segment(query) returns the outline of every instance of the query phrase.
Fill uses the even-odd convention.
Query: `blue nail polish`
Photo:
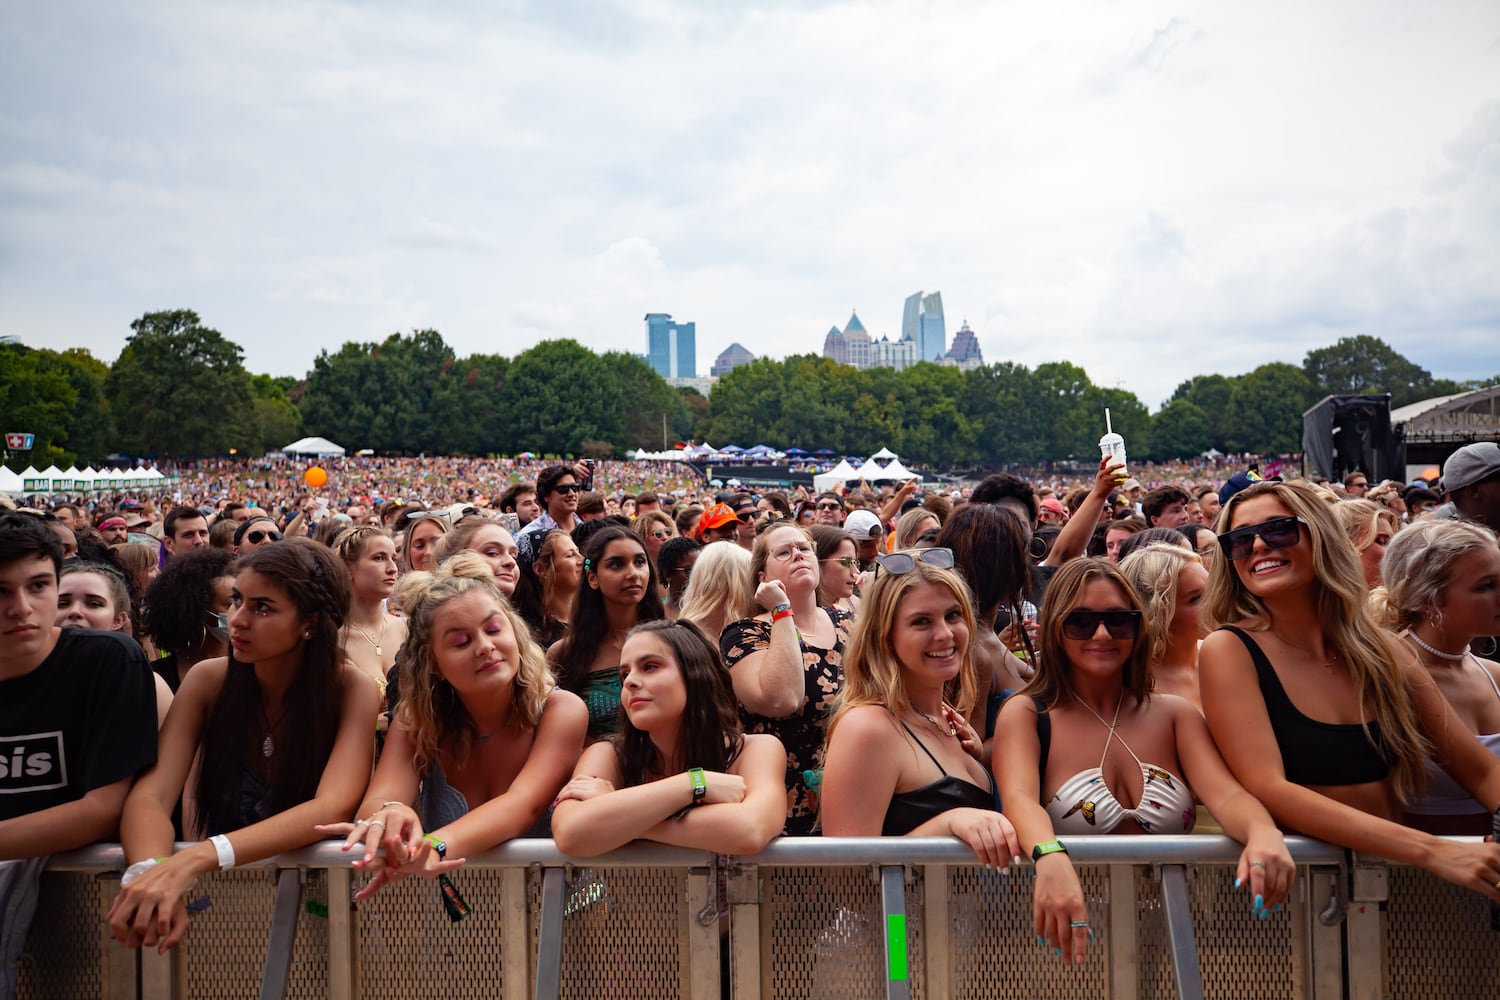
[[[1243,880],[1239,877],[1235,877],[1234,888],[1237,889],[1243,885]]]
[[[1089,940],[1091,943],[1095,941],[1095,933],[1091,928],[1089,931]]]
[[[1270,913],[1277,913],[1282,910],[1283,904],[1277,903]]]
[[[1059,948],[1055,949],[1054,948],[1055,954],[1055,955],[1060,957],[1062,954],[1062,950]]]
[[[1258,893],[1255,897],[1254,903],[1255,909],[1259,910],[1264,908],[1263,900],[1263,896]]]
[[[1262,911],[1259,915],[1259,920],[1264,920],[1268,919],[1270,915],[1270,911]]]
[[[1036,937],[1036,941],[1039,946],[1045,946],[1045,938],[1040,935]]]

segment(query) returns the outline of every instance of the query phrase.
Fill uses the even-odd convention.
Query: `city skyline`
[[[665,305],[713,334],[705,356],[735,341],[771,357],[818,350],[819,334],[854,304],[873,341],[901,339],[904,297],[933,285],[982,338],[987,358],[1029,366],[1067,360],[1156,410],[1181,380],[1204,370],[1236,375],[1357,335],[1376,336],[1441,378],[1489,377],[1500,369],[1500,75],[1494,72],[1500,5],[1467,0],[1419,6],[1383,0],[1237,5],[920,3],[898,0],[702,5],[688,2],[476,5],[273,0],[251,6],[80,2],[0,6],[0,84],[11,97],[0,114],[0,333],[34,346],[78,346],[111,363],[143,313],[186,307],[242,346],[249,370],[303,378],[321,350],[434,328],[460,353],[518,353],[541,341],[573,336],[597,351],[641,351],[639,316]],[[859,73],[841,66],[843,53],[859,53]]]

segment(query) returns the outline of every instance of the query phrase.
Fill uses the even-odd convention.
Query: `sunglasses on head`
[[[1081,641],[1093,638],[1102,624],[1111,640],[1133,640],[1139,635],[1142,619],[1142,612],[1134,610],[1121,610],[1099,611],[1076,610],[1067,614],[1062,621],[1062,633],[1065,638]]]
[[[429,519],[440,518],[446,520],[450,516],[446,510],[420,510],[409,512],[403,516],[408,524],[423,520]]]
[[[900,575],[910,572],[919,561],[936,568],[951,568],[955,565],[952,549],[935,547],[894,552],[887,554],[877,554],[876,559],[879,566],[892,575]]]
[[[273,530],[253,530],[246,533],[245,540],[253,545],[258,545],[267,540],[274,542],[282,540],[283,536],[279,531]]]
[[[1296,545],[1300,537],[1300,525],[1307,523],[1300,516],[1286,516],[1271,519],[1260,523],[1235,529],[1217,536],[1220,546],[1229,558],[1235,562],[1251,556],[1256,536],[1260,537],[1269,549],[1285,549]]]

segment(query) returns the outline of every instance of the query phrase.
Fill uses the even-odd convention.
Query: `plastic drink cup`
[[[1122,436],[1116,433],[1110,432],[1100,438],[1099,443],[1102,457],[1110,460],[1112,464],[1117,464],[1121,467],[1115,473],[1122,477],[1126,475],[1125,468],[1127,460],[1126,446]]]

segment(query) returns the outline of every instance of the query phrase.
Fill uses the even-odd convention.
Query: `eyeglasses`
[[[835,557],[823,560],[825,562],[829,562],[836,563],[846,569],[852,569],[859,563],[856,557],[847,556],[845,557]]]
[[[1217,536],[1221,548],[1232,561],[1244,560],[1252,553],[1256,536],[1260,537],[1268,548],[1277,550],[1292,547],[1298,543],[1300,536],[1300,525],[1307,523],[1303,518],[1296,516],[1286,516],[1268,520],[1255,525],[1245,526]]]
[[[279,531],[271,530],[264,531],[260,530],[249,531],[245,536],[245,541],[253,545],[258,545],[267,540],[274,542],[282,540],[283,536]]]
[[[1061,630],[1065,638],[1077,641],[1085,641],[1094,637],[1101,623],[1112,640],[1132,640],[1138,637],[1142,620],[1142,612],[1134,610],[1120,610],[1100,611],[1074,610],[1062,618]]]
[[[815,549],[809,542],[799,542],[783,546],[770,552],[770,559],[779,562],[785,562],[790,560],[795,552],[811,558],[815,555]]]
[[[879,566],[893,575],[901,575],[909,572],[920,562],[936,568],[953,568],[954,558],[951,548],[935,548],[916,549],[876,555],[876,559]]]
[[[650,532],[651,536],[656,539],[665,539],[671,536],[669,532],[664,529],[655,529]]]
[[[843,505],[836,502],[820,502],[816,505],[816,509],[821,510],[839,510],[843,509]]]
[[[560,484],[555,486],[552,491],[565,494],[581,492],[582,488],[581,484]]]

